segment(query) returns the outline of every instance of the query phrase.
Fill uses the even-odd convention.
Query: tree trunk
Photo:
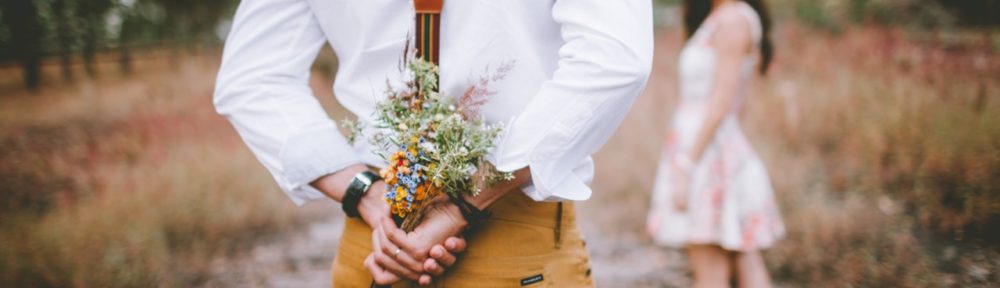
[[[131,51],[129,46],[130,32],[132,17],[131,15],[125,15],[120,28],[119,35],[120,69],[123,75],[130,75],[132,71],[132,62]]]
[[[72,53],[71,48],[72,37],[68,23],[68,18],[66,6],[66,0],[53,0],[52,7],[56,24],[56,31],[59,47],[60,65],[63,77],[67,81],[72,79]]]
[[[42,30],[38,17],[37,8],[34,1],[16,0],[5,0],[3,3],[5,13],[3,19],[6,23],[8,27],[19,27],[15,29],[11,29],[11,42],[14,43],[12,52],[22,65],[24,82],[27,88],[34,89],[38,87],[40,83],[40,63],[41,57],[40,53],[42,34]]]
[[[85,70],[88,76],[92,77],[96,76],[97,72],[94,61],[96,53],[98,38],[98,29],[99,21],[93,16],[87,14],[85,22],[86,23],[83,35],[83,44],[82,54]]]

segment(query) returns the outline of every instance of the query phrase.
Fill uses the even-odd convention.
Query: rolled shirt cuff
[[[592,191],[589,185],[593,177],[594,166],[592,158],[588,157],[577,163],[558,163],[557,151],[542,151],[537,143],[524,143],[511,141],[511,133],[506,129],[493,153],[487,159],[496,165],[497,170],[505,172],[512,172],[527,167],[531,167],[532,181],[521,190],[533,200],[549,202],[562,201],[582,201],[590,198]],[[513,118],[505,127],[509,129],[514,122]]]
[[[312,200],[326,197],[323,193],[311,186],[310,183],[321,177],[334,173],[347,167],[361,162],[356,152],[341,134],[336,126],[332,123],[314,129],[300,132],[288,138],[279,155],[279,159],[283,168],[284,182],[282,188],[295,204],[300,206]]]

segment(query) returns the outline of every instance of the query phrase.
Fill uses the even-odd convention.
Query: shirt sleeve
[[[609,139],[626,115],[631,105],[643,89],[651,69],[653,42],[652,4],[650,0],[556,0],[553,8],[552,18],[561,25],[561,35],[565,43],[559,50],[558,66],[551,80],[544,83],[538,93],[522,113],[513,120],[496,153],[497,168],[502,171],[513,171],[528,166],[531,170],[533,187],[524,191],[535,201],[573,200],[587,200],[592,193],[584,179],[573,170],[586,164],[594,153]]]
[[[273,176],[281,189],[298,205],[325,196],[308,183],[318,178],[359,162],[358,156],[339,131],[335,122],[331,120],[313,94],[308,84],[311,66],[326,39],[314,14],[305,0],[244,0],[238,7],[231,30],[227,38],[214,96],[216,111],[228,119],[258,159]]]

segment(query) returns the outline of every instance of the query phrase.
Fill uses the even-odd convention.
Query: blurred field
[[[990,34],[957,42],[894,29],[867,27],[831,34],[788,24],[777,30],[778,58],[772,73],[757,84],[744,116],[744,128],[770,168],[790,235],[766,256],[778,283],[793,287],[879,287],[994,286],[1000,283],[1000,232],[1000,60]],[[33,93],[5,84],[0,97],[0,253],[0,287],[60,286],[90,287],[153,286],[303,286],[272,280],[289,270],[310,277],[326,277],[336,237],[313,230],[337,230],[340,226],[310,223],[337,223],[341,217],[330,204],[297,209],[281,194],[226,121],[212,111],[211,98],[218,51],[208,50],[179,57],[137,57],[134,77],[104,71],[100,78],[44,87]],[[669,27],[658,32],[654,76],[619,132],[599,154],[594,198],[578,206],[594,262],[594,274],[600,287],[683,287],[690,284],[682,252],[653,247],[642,233],[661,140],[676,98],[676,56],[681,44],[680,31]],[[346,114],[331,102],[330,81],[334,63],[327,54],[318,65],[311,85],[336,120]],[[301,245],[312,251],[306,266],[296,264],[300,256],[286,245]],[[44,77],[58,78],[56,69],[48,69]],[[5,67],[0,75],[17,77]]]
[[[172,59],[153,57],[139,65],[143,75],[120,79],[112,74],[98,80],[48,87],[33,93],[15,91],[0,98],[0,174],[2,205],[0,212],[0,283],[7,287],[68,286],[93,287],[150,286],[186,286],[201,283],[223,256],[240,254],[257,240],[271,237],[310,219],[294,209],[276,190],[268,174],[256,162],[226,121],[215,114],[210,103],[217,57],[185,56],[175,65],[168,65]]]

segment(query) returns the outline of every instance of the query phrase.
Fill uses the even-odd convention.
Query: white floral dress
[[[784,227],[779,214],[767,170],[741,130],[737,115],[746,96],[747,86],[756,71],[759,52],[748,55],[742,64],[739,100],[719,126],[713,139],[693,168],[686,212],[677,211],[673,202],[673,174],[672,157],[693,148],[706,113],[715,75],[717,55],[709,40],[717,25],[711,15],[689,40],[680,55],[679,66],[681,101],[674,116],[671,131],[667,137],[656,178],[647,228],[657,244],[673,247],[682,247],[692,244],[718,245],[727,250],[736,251],[748,251],[769,247],[784,234]],[[750,6],[741,1],[726,9],[735,9],[751,23],[755,44],[759,44],[762,32],[758,15]]]

